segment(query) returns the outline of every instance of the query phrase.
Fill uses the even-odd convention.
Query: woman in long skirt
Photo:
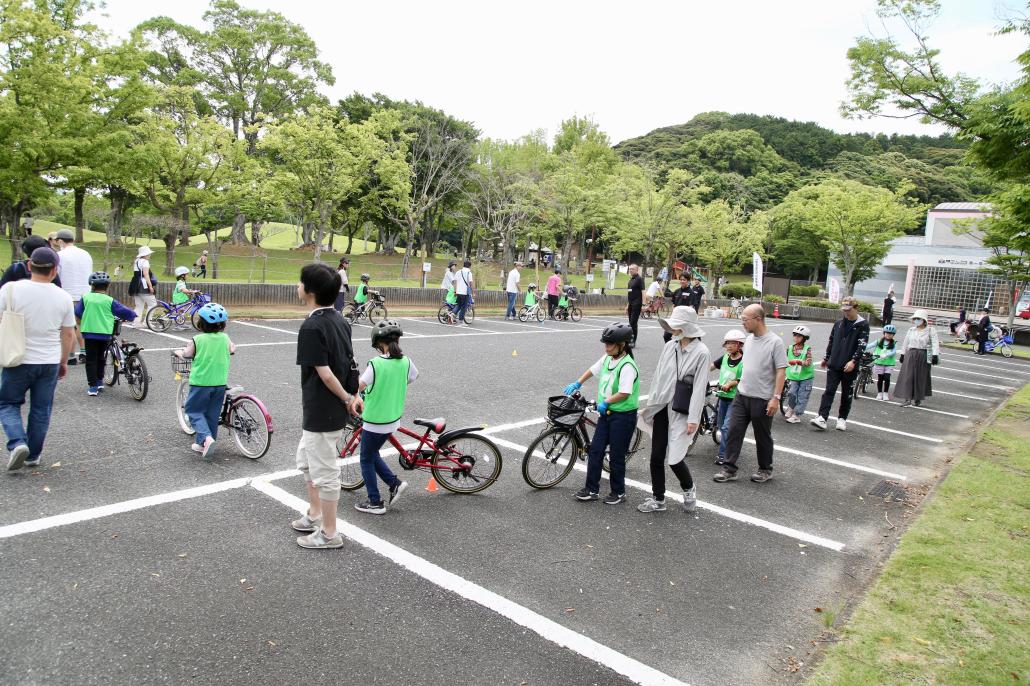
[[[899,351],[902,367],[896,386],[895,397],[903,401],[902,407],[913,405],[920,406],[924,398],[932,396],[932,388],[931,365],[938,364],[940,351],[938,339],[935,328],[929,326],[927,321],[928,313],[921,309],[913,313],[912,318],[913,326],[907,331],[904,342]]]

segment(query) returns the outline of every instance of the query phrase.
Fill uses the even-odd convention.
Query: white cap
[[[723,343],[731,341],[735,341],[743,344],[747,335],[744,331],[737,329],[726,331],[723,338]]]
[[[190,273],[190,269],[184,266],[178,266],[174,271],[174,275],[177,277],[188,274]]]

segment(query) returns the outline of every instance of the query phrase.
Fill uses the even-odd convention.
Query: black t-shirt
[[[681,287],[674,292],[672,296],[672,302],[673,306],[690,306],[692,302],[692,296],[690,287],[685,288]]]
[[[628,303],[642,303],[642,295],[644,284],[642,277],[638,274],[631,277],[628,284]]]
[[[31,279],[31,274],[27,261],[12,263],[3,273],[2,277],[0,277],[0,287],[10,282],[27,279]],[[52,283],[60,288],[61,283],[59,275],[55,277]]]
[[[350,323],[331,307],[315,310],[301,325],[298,336],[297,363],[301,368],[303,430],[314,432],[336,431],[345,428],[349,412],[346,406],[322,381],[314,367],[328,366],[343,386],[353,361],[353,353]]]
[[[691,305],[697,310],[701,303],[706,290],[700,284],[691,288]]]
[[[723,355],[711,361],[716,369],[721,368],[723,360],[724,355]],[[742,362],[743,356],[742,356],[736,360],[729,358],[729,365],[731,368],[735,367]]]

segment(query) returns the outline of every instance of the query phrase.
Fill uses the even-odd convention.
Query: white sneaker
[[[826,420],[818,415],[810,420],[810,425],[811,425],[821,430],[826,430],[827,427]]]
[[[795,414],[794,409],[788,407],[785,411],[784,415],[786,420],[791,421],[789,420],[795,416]]]
[[[683,509],[690,512],[695,511],[697,502],[696,493],[696,484],[683,493]]]
[[[841,419],[837,419],[836,423],[835,428],[840,431],[846,431],[847,425],[846,420]]]
[[[794,424],[802,422],[801,421],[801,419],[797,416],[793,414],[790,415],[786,417],[786,422]]]

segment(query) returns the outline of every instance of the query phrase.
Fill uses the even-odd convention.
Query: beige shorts
[[[343,432],[342,428],[338,431],[326,432],[315,432],[303,431],[302,436],[297,448],[296,459],[297,468],[302,472],[306,480],[318,488],[321,499],[328,501],[338,501],[340,497],[340,469],[337,459],[336,445]]]

